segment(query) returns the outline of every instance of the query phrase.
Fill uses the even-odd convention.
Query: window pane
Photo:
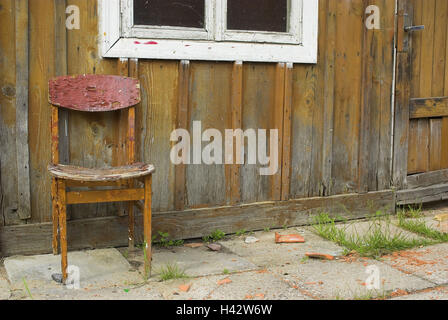
[[[183,27],[204,28],[205,26],[204,20],[205,10],[205,0],[134,0],[134,25],[166,26]]]
[[[288,0],[227,0],[227,30],[234,30],[265,31],[282,32],[288,32]]]

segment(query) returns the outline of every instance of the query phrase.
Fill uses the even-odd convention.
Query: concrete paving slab
[[[302,259],[306,252],[318,252],[337,256],[342,255],[344,249],[341,247],[329,241],[323,239],[312,232],[303,228],[294,228],[292,229],[277,231],[281,234],[299,234],[305,238],[306,243],[275,244],[275,232],[257,232],[253,235],[260,240],[256,243],[248,244],[245,243],[245,237],[239,237],[229,240],[221,242],[224,247],[242,257],[263,268],[270,266],[279,265],[287,263],[297,263]]]
[[[356,259],[350,259],[348,258],[344,260],[330,261],[324,261],[308,260],[304,262],[269,268],[271,271],[276,273],[293,283],[310,296],[319,299],[367,299],[384,296],[389,292],[399,289],[404,289],[412,291],[428,288],[434,286],[431,282],[423,280],[418,277],[400,272],[388,265],[375,260],[362,258]],[[367,286],[368,280],[373,273],[367,273],[370,268],[373,270],[378,270],[379,287],[370,290]]]
[[[428,289],[418,293],[402,295],[391,299],[389,300],[448,300],[448,288],[444,287],[438,287],[436,288]]]
[[[224,248],[220,251],[216,252],[212,251],[205,247],[192,248],[181,246],[183,247],[174,247],[169,249],[165,248],[153,248],[152,271],[151,281],[155,281],[159,280],[160,270],[168,265],[176,264],[180,270],[184,271],[187,276],[192,277],[206,276],[220,274],[226,269],[229,273],[255,270],[259,268],[256,265],[245,259],[229,251]],[[135,266],[143,274],[143,263],[144,259],[142,250],[124,253],[131,265]]]
[[[110,286],[123,281],[141,281],[143,280],[139,274],[135,272],[129,272],[131,267],[124,257],[115,249],[106,249],[77,252],[69,252],[68,257],[69,265],[79,268],[80,282],[81,287],[103,287]],[[23,288],[27,284],[30,289],[44,285],[57,288],[59,286],[52,279],[52,274],[61,272],[60,265],[60,256],[48,255],[37,255],[35,256],[22,256],[12,257],[5,259],[4,264],[8,277],[12,285],[16,288]]]
[[[448,244],[441,244],[412,250],[397,252],[384,257],[381,260],[396,269],[407,273],[416,275],[433,283],[439,285],[443,285],[448,284]]]
[[[1,267],[0,270],[0,300],[7,300],[10,298],[11,294],[9,284],[6,278],[6,276],[5,271],[4,273]]]
[[[228,299],[233,300],[309,300],[310,298],[300,292],[298,289],[291,286],[279,276],[269,272],[264,271],[260,272],[251,272],[218,277],[214,277],[215,285],[215,289],[208,295],[207,299],[218,300]],[[229,279],[232,282],[216,285],[219,280]]]
[[[162,300],[163,296],[158,291],[153,289],[148,286],[131,289],[127,287],[114,287],[90,290],[86,288],[78,290],[71,290],[60,286],[52,290],[31,290],[31,297],[22,291],[20,295],[16,295],[13,299],[22,300],[97,300]]]

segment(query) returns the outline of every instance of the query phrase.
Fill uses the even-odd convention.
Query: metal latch
[[[408,26],[404,28],[405,30],[405,32],[411,32],[423,30],[425,29],[425,26],[423,25],[420,25],[416,26]]]

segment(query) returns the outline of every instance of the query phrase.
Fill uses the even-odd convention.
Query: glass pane
[[[265,31],[280,32],[288,32],[288,0],[227,0],[227,30],[234,30]]]
[[[165,26],[182,27],[205,28],[205,0],[134,0],[134,25]]]

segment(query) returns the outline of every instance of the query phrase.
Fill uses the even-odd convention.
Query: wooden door
[[[407,21],[415,26],[424,25],[424,30],[406,32],[409,39],[410,87],[408,153],[407,170],[408,175],[412,175],[426,173],[444,169],[448,169],[448,45],[448,0],[410,0],[408,13],[411,18]]]

